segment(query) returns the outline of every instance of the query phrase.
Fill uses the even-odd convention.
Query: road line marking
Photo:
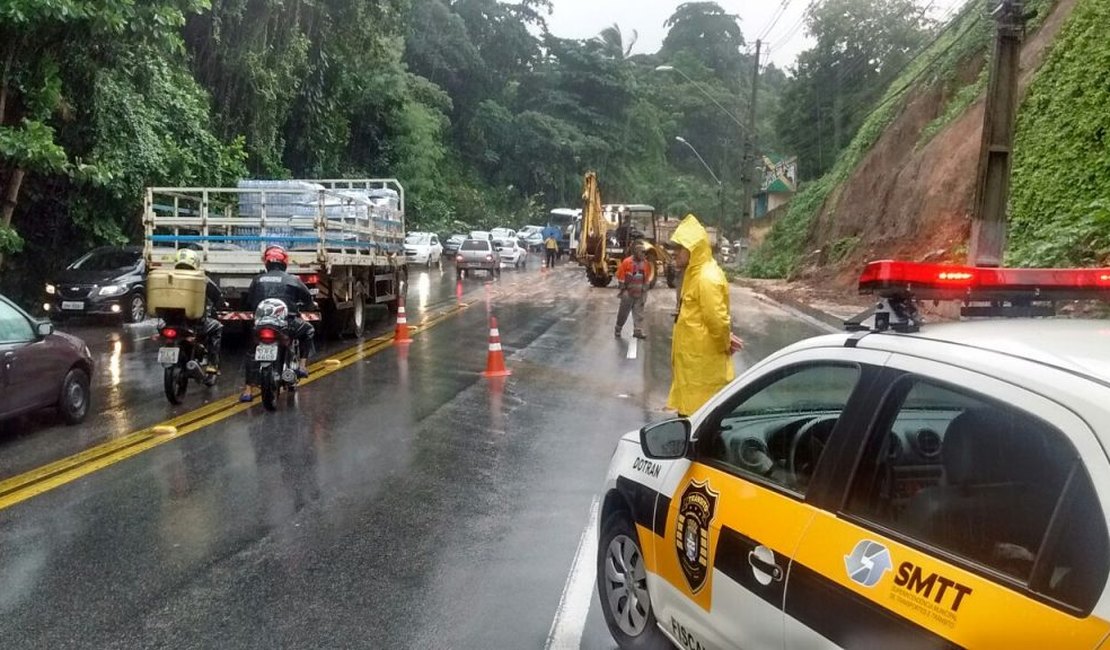
[[[630,340],[629,344],[626,358],[632,360],[637,359],[638,347],[638,339],[634,337]]]
[[[0,511],[144,452],[254,408],[260,402],[240,403],[236,394],[215,401],[192,411],[21,474],[0,481]],[[360,342],[328,359],[311,365],[311,375],[298,384],[304,386],[385,350],[392,349],[393,333]],[[424,325],[411,327],[413,335],[419,334],[467,309],[471,303],[463,303],[431,319]]]
[[[591,603],[595,584],[595,570],[598,542],[598,523],[599,497],[595,495],[592,501],[587,524],[580,538],[571,569],[564,587],[556,613],[545,644],[545,650],[579,650]]]

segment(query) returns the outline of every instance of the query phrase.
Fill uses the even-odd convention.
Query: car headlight
[[[52,284],[45,284],[45,292],[49,295],[56,295],[56,286]]]
[[[106,296],[108,297],[121,295],[127,292],[127,287],[123,285],[107,285],[100,288],[98,292],[98,296]]]

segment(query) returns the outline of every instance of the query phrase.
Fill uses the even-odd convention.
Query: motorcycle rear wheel
[[[272,368],[267,368],[261,374],[260,388],[263,407],[269,411],[276,411],[276,402],[278,390],[277,379]]]
[[[169,402],[174,405],[180,405],[186,392],[188,382],[188,378],[180,365],[174,365],[164,369],[164,388],[165,394]]]

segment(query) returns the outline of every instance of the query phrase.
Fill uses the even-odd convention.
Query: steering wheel
[[[797,431],[792,442],[789,458],[789,472],[799,487],[804,487],[812,476],[817,463],[823,452],[839,416],[818,416],[807,422]]]

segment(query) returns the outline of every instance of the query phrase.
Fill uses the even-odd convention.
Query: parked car
[[[528,255],[527,249],[520,245],[518,239],[514,238],[500,240],[496,242],[498,251],[500,258],[500,264],[502,268],[523,268],[526,266]]]
[[[481,231],[477,230],[470,232],[468,237],[469,239],[492,240],[494,237],[490,231]]]
[[[493,242],[488,239],[469,239],[464,241],[456,257],[457,277],[461,279],[472,271],[480,270],[485,271],[492,277],[500,277],[500,256]]]
[[[439,242],[438,234],[415,232],[407,236],[404,244],[406,263],[425,265],[429,268],[436,266],[442,267],[443,246]]]
[[[528,250],[533,252],[538,251],[543,247],[543,226],[527,225],[517,232],[517,237]]]
[[[56,407],[67,423],[74,424],[81,422],[88,414],[91,398],[90,383],[93,367],[90,351],[83,341],[70,335],[56,332],[50,322],[35,319],[5,297],[0,296],[0,421],[42,408]]]
[[[467,239],[467,235],[455,234],[447,238],[444,243],[444,255],[451,256],[457,255],[459,249],[463,242]]]
[[[495,240],[500,240],[512,238],[514,239],[517,237],[517,233],[514,229],[501,227],[491,229],[490,233]]]
[[[141,246],[124,247],[100,247],[86,254],[68,266],[56,279],[45,286],[46,298],[44,308],[53,319],[75,315],[118,315],[131,324],[146,319],[145,287],[144,282],[146,269]]]

